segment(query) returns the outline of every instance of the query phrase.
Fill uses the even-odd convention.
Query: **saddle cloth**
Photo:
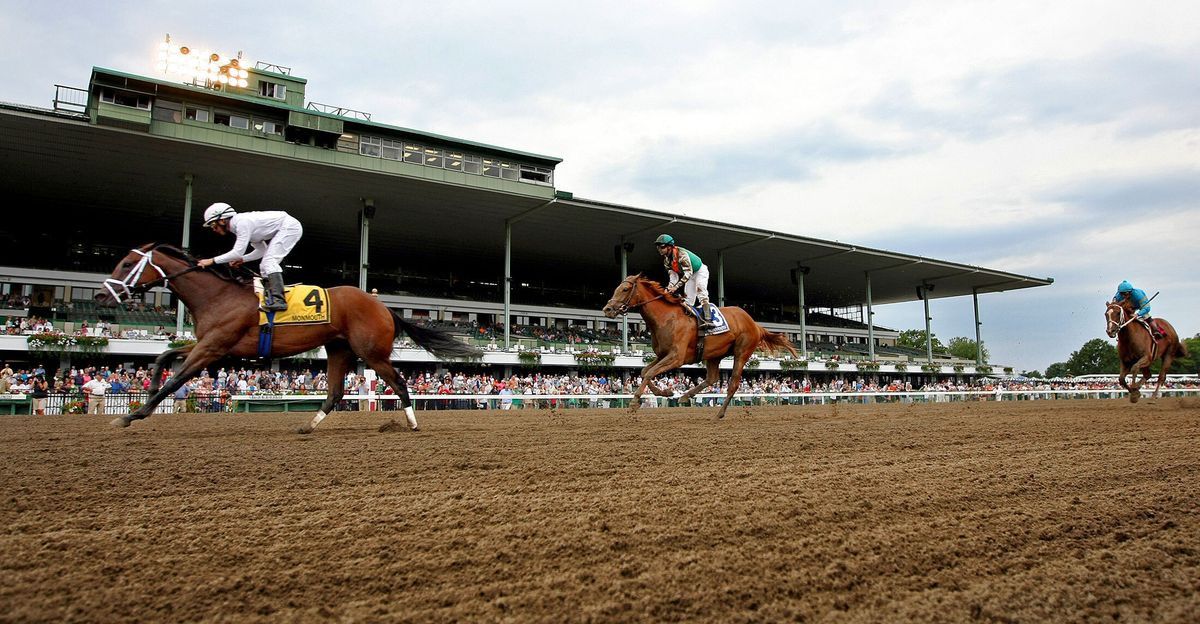
[[[309,285],[297,284],[285,287],[284,298],[288,305],[287,310],[275,313],[274,325],[290,324],[322,324],[330,322],[330,305],[327,290],[321,287]],[[267,324],[266,314],[259,310],[259,325]],[[263,299],[263,292],[260,286],[255,288],[261,306]]]
[[[704,332],[705,335],[716,335],[728,332],[730,329],[728,323],[720,309],[715,306],[712,306],[714,313],[713,319],[714,327]],[[695,310],[699,313],[698,309]]]

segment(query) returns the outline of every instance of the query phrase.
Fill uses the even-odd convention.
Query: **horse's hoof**
[[[129,427],[130,423],[129,419],[125,417],[118,417],[110,422],[111,426],[119,428],[125,428]]]
[[[1140,393],[1137,391],[1130,391],[1129,398],[1130,402],[1136,404],[1140,397]]]
[[[297,434],[305,435],[313,433],[313,428],[309,425],[304,425],[297,428],[296,431]]]

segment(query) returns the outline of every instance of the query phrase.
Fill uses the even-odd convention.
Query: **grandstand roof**
[[[88,119],[20,106],[0,106],[0,169],[0,194],[24,205],[52,211],[60,224],[93,217],[98,228],[113,224],[174,222],[172,242],[177,242],[184,194],[183,174],[194,176],[193,238],[199,235],[199,212],[211,201],[225,201],[244,209],[288,209],[305,224],[304,245],[330,251],[330,257],[356,257],[359,240],[358,212],[363,198],[373,198],[378,211],[370,230],[371,259],[402,252],[430,263],[443,259],[493,265],[502,274],[506,221],[513,220],[513,262],[516,278],[537,273],[558,280],[587,275],[615,287],[620,278],[615,246],[631,242],[630,271],[662,272],[651,241],[659,232],[669,232],[713,267],[709,290],[716,298],[718,254],[723,257],[727,301],[796,302],[791,270],[800,265],[810,268],[805,280],[807,305],[837,307],[865,303],[865,273],[871,272],[874,303],[916,301],[919,284],[933,284],[932,299],[1048,285],[1054,280],[928,258],[580,198],[547,189],[541,197],[340,165],[248,148],[221,146],[89,123]]]

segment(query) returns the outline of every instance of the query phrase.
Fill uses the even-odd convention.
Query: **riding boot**
[[[274,311],[279,312],[287,309],[287,304],[283,292],[283,277],[281,272],[268,274],[266,287],[264,291],[264,300],[262,308],[264,312]]]
[[[1156,340],[1163,338],[1165,334],[1161,329],[1157,321],[1153,318],[1147,317],[1146,321],[1151,331],[1153,338]]]
[[[715,327],[713,320],[713,313],[710,305],[708,299],[701,298],[699,301],[699,307],[698,316],[700,320],[699,330],[708,330]]]

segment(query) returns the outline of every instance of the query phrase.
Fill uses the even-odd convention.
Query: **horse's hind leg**
[[[160,382],[163,368],[168,367],[179,357],[185,357],[192,349],[194,345],[187,345],[189,346],[169,350],[164,352],[157,357],[154,362],[151,375],[151,384],[149,389],[151,394],[157,392],[160,386]]]
[[[710,387],[719,381],[719,359],[706,360],[706,377],[701,383],[690,389],[680,397],[679,402],[691,401],[695,395]]]
[[[326,345],[327,357],[327,396],[320,409],[308,424],[299,428],[298,433],[305,434],[312,433],[322,420],[330,413],[335,410],[338,403],[344,395],[344,383],[345,377],[353,365],[355,357],[348,344],[343,341],[336,341]]]
[[[733,368],[726,397],[716,419],[722,419],[725,415],[729,405],[740,384],[742,373],[745,365],[754,349],[750,349],[743,353],[738,353],[735,349],[735,355]]]
[[[409,427],[414,431],[419,431],[418,425],[406,381],[392,365],[389,359],[380,360],[375,359],[367,361],[367,365],[377,372],[380,377],[393,389],[398,393]]]
[[[1156,399],[1160,396],[1160,391],[1165,381],[1168,371],[1174,360],[1174,352],[1171,351],[1164,355],[1159,375],[1157,381],[1155,390],[1152,396],[1152,399]]]

